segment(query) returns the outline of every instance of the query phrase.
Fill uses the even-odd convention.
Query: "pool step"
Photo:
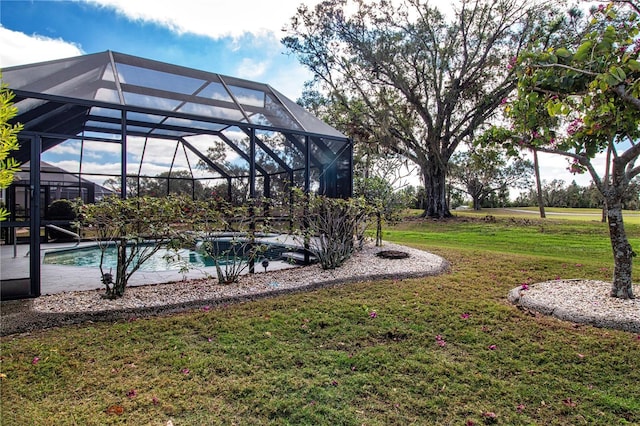
[[[281,255],[282,260],[290,262],[297,264],[302,265],[308,264],[305,262],[305,256],[304,252],[295,251],[297,252],[283,252]],[[318,262],[318,260],[314,255],[309,254],[309,264],[313,264]]]

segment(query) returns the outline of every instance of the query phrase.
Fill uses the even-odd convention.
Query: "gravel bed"
[[[599,327],[618,329],[633,332],[640,332],[640,299],[625,300],[609,296],[612,283],[594,280],[575,279],[571,280],[556,280],[537,283],[527,286],[522,286],[512,289],[508,297],[509,301],[522,308],[576,323],[587,324]]]
[[[0,335],[16,334],[49,327],[92,321],[108,321],[183,311],[193,309],[202,308],[337,285],[352,282],[389,278],[395,279],[436,275],[448,269],[448,262],[442,258],[428,252],[388,243],[381,248],[368,243],[341,267],[334,270],[322,270],[319,265],[308,266],[242,276],[239,283],[231,285],[218,285],[216,279],[205,279],[129,287],[123,298],[113,300],[103,299],[104,290],[68,292],[46,295],[34,299],[2,302]],[[379,251],[392,249],[407,252],[410,256],[405,259],[385,259],[375,256]]]
[[[104,290],[70,292],[47,295],[34,299],[2,302],[0,311],[1,319],[0,335],[4,336],[57,326],[95,321],[112,321],[212,307],[227,304],[355,282],[379,279],[397,279],[435,275],[446,271],[450,265],[443,258],[427,252],[386,242],[382,248],[368,244],[341,267],[335,270],[323,270],[316,265],[242,276],[238,284],[220,286],[214,279],[204,279],[130,287],[123,298],[112,300],[102,298]],[[609,297],[610,283],[592,280],[554,280],[515,288],[508,294],[508,300],[521,308],[573,322],[640,333],[640,299],[624,300]],[[397,250],[407,252],[410,256],[405,259],[386,259],[375,256],[382,250]]]

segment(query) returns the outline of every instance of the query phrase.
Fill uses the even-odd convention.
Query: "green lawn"
[[[545,212],[548,220],[561,220],[582,221],[597,222],[602,220],[602,209],[572,208],[564,208],[546,207]],[[464,217],[483,217],[487,215],[491,215],[499,217],[523,217],[535,219],[539,218],[539,211],[538,207],[516,207],[505,209],[501,208],[491,209],[482,209],[478,211],[470,210],[455,210],[454,215]],[[623,219],[626,224],[640,224],[640,211],[623,210]],[[415,210],[416,215],[421,212]]]
[[[179,425],[222,424],[255,425],[433,425],[497,424],[508,425],[591,425],[640,424],[640,338],[635,334],[568,323],[518,310],[505,301],[506,294],[514,286],[557,278],[610,279],[612,267],[605,227],[597,223],[529,220],[497,217],[491,222],[471,218],[443,221],[413,219],[385,232],[385,238],[437,253],[452,262],[451,272],[438,277],[362,283],[196,312],[126,322],[85,324],[1,339],[2,381],[0,425],[90,425],[123,424]],[[640,226],[627,227],[635,248],[640,245]]]
[[[535,217],[507,216],[504,210],[500,210],[500,214],[487,216],[486,210],[483,214],[466,212],[460,214],[456,211],[457,221],[434,221],[430,219],[424,220],[414,215],[392,229],[384,231],[384,238],[414,244],[454,248],[464,247],[495,252],[536,255],[556,259],[561,258],[573,262],[612,262],[613,260],[607,224],[596,221],[553,219],[540,219]],[[640,247],[640,224],[630,223],[625,226],[630,243],[635,247]]]

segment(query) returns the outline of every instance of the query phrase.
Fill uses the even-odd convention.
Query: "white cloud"
[[[82,150],[83,157],[88,158],[104,159],[105,157],[112,156],[119,156],[121,152],[121,148],[120,144],[114,143],[109,143],[93,141],[85,141],[83,145],[80,140],[74,139],[69,139],[57,145],[43,153],[48,159],[52,155],[56,155],[70,157],[74,156],[79,158]]]
[[[233,1],[225,0],[135,0],[84,0],[88,3],[113,9],[131,19],[155,23],[169,28],[178,33],[192,33],[217,39],[227,37],[237,38],[246,34],[261,36],[271,33],[278,34],[283,27],[296,12],[301,0],[280,0],[276,1],[254,0]],[[306,4],[311,5],[316,4],[320,0],[306,0]]]
[[[313,77],[312,73],[306,68],[301,65],[289,67],[285,72],[280,72],[273,74],[267,83],[272,87],[286,96],[294,102],[301,97],[303,88],[303,82],[311,80]]]
[[[84,53],[81,47],[76,44],[67,42],[61,39],[54,39],[37,35],[30,36],[26,34],[8,29],[0,26],[0,44],[2,48],[0,51],[0,68],[33,63],[63,58],[78,56]]]
[[[269,34],[280,36],[282,29],[289,24],[290,20],[297,12],[298,7],[303,4],[311,9],[322,0],[243,0],[239,1],[215,0],[82,0],[87,3],[111,9],[131,19],[158,24],[178,33],[192,33],[218,39],[228,37],[236,39],[247,34],[262,37]],[[452,15],[452,10],[455,2],[435,2],[437,7],[448,15]],[[342,9],[349,16],[357,11],[357,3],[350,1]],[[401,0],[391,0],[398,6],[405,3]]]
[[[566,184],[570,184],[573,180],[580,186],[589,186],[592,180],[591,175],[587,172],[580,174],[573,174],[568,170],[571,160],[563,156],[555,154],[539,153],[538,157],[541,171],[541,180],[549,182],[555,179],[562,180]],[[592,161],[593,166],[602,179],[605,173],[605,156],[599,153]],[[529,156],[532,162],[532,156]]]
[[[115,155],[117,156],[121,155],[121,145],[118,143],[110,143],[94,141],[84,141],[84,155],[94,155],[98,157],[98,158],[103,157],[107,154]]]
[[[250,58],[243,58],[238,65],[235,74],[236,77],[252,80],[258,80],[263,78],[269,66],[268,61],[264,60],[260,61]]]
[[[49,154],[62,155],[66,155],[70,156],[71,155],[78,156],[80,153],[80,142],[76,141],[66,141],[61,143],[46,151]]]

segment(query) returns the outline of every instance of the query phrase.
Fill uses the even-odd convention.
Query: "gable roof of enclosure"
[[[225,132],[233,129],[249,138],[256,132],[278,132],[298,151],[297,155],[304,158],[305,138],[311,139],[308,149],[308,162],[320,168],[325,167],[340,158],[344,159],[346,149],[350,152],[351,142],[345,135],[318,119],[269,85],[109,51],[76,57],[8,68],[3,70],[3,79],[16,96],[14,101],[19,111],[15,121],[24,124],[23,135],[38,134],[42,139],[43,152],[64,141],[65,137],[90,138],[94,140],[115,142],[128,136],[178,140],[197,153],[200,159],[206,162],[205,153],[190,143],[189,138],[204,135],[216,135],[249,163],[250,158],[242,154]],[[275,149],[257,138],[260,149],[283,169],[291,168]],[[29,145],[25,143],[14,157],[21,162],[29,161]],[[226,177],[231,177],[229,170],[208,164]]]

